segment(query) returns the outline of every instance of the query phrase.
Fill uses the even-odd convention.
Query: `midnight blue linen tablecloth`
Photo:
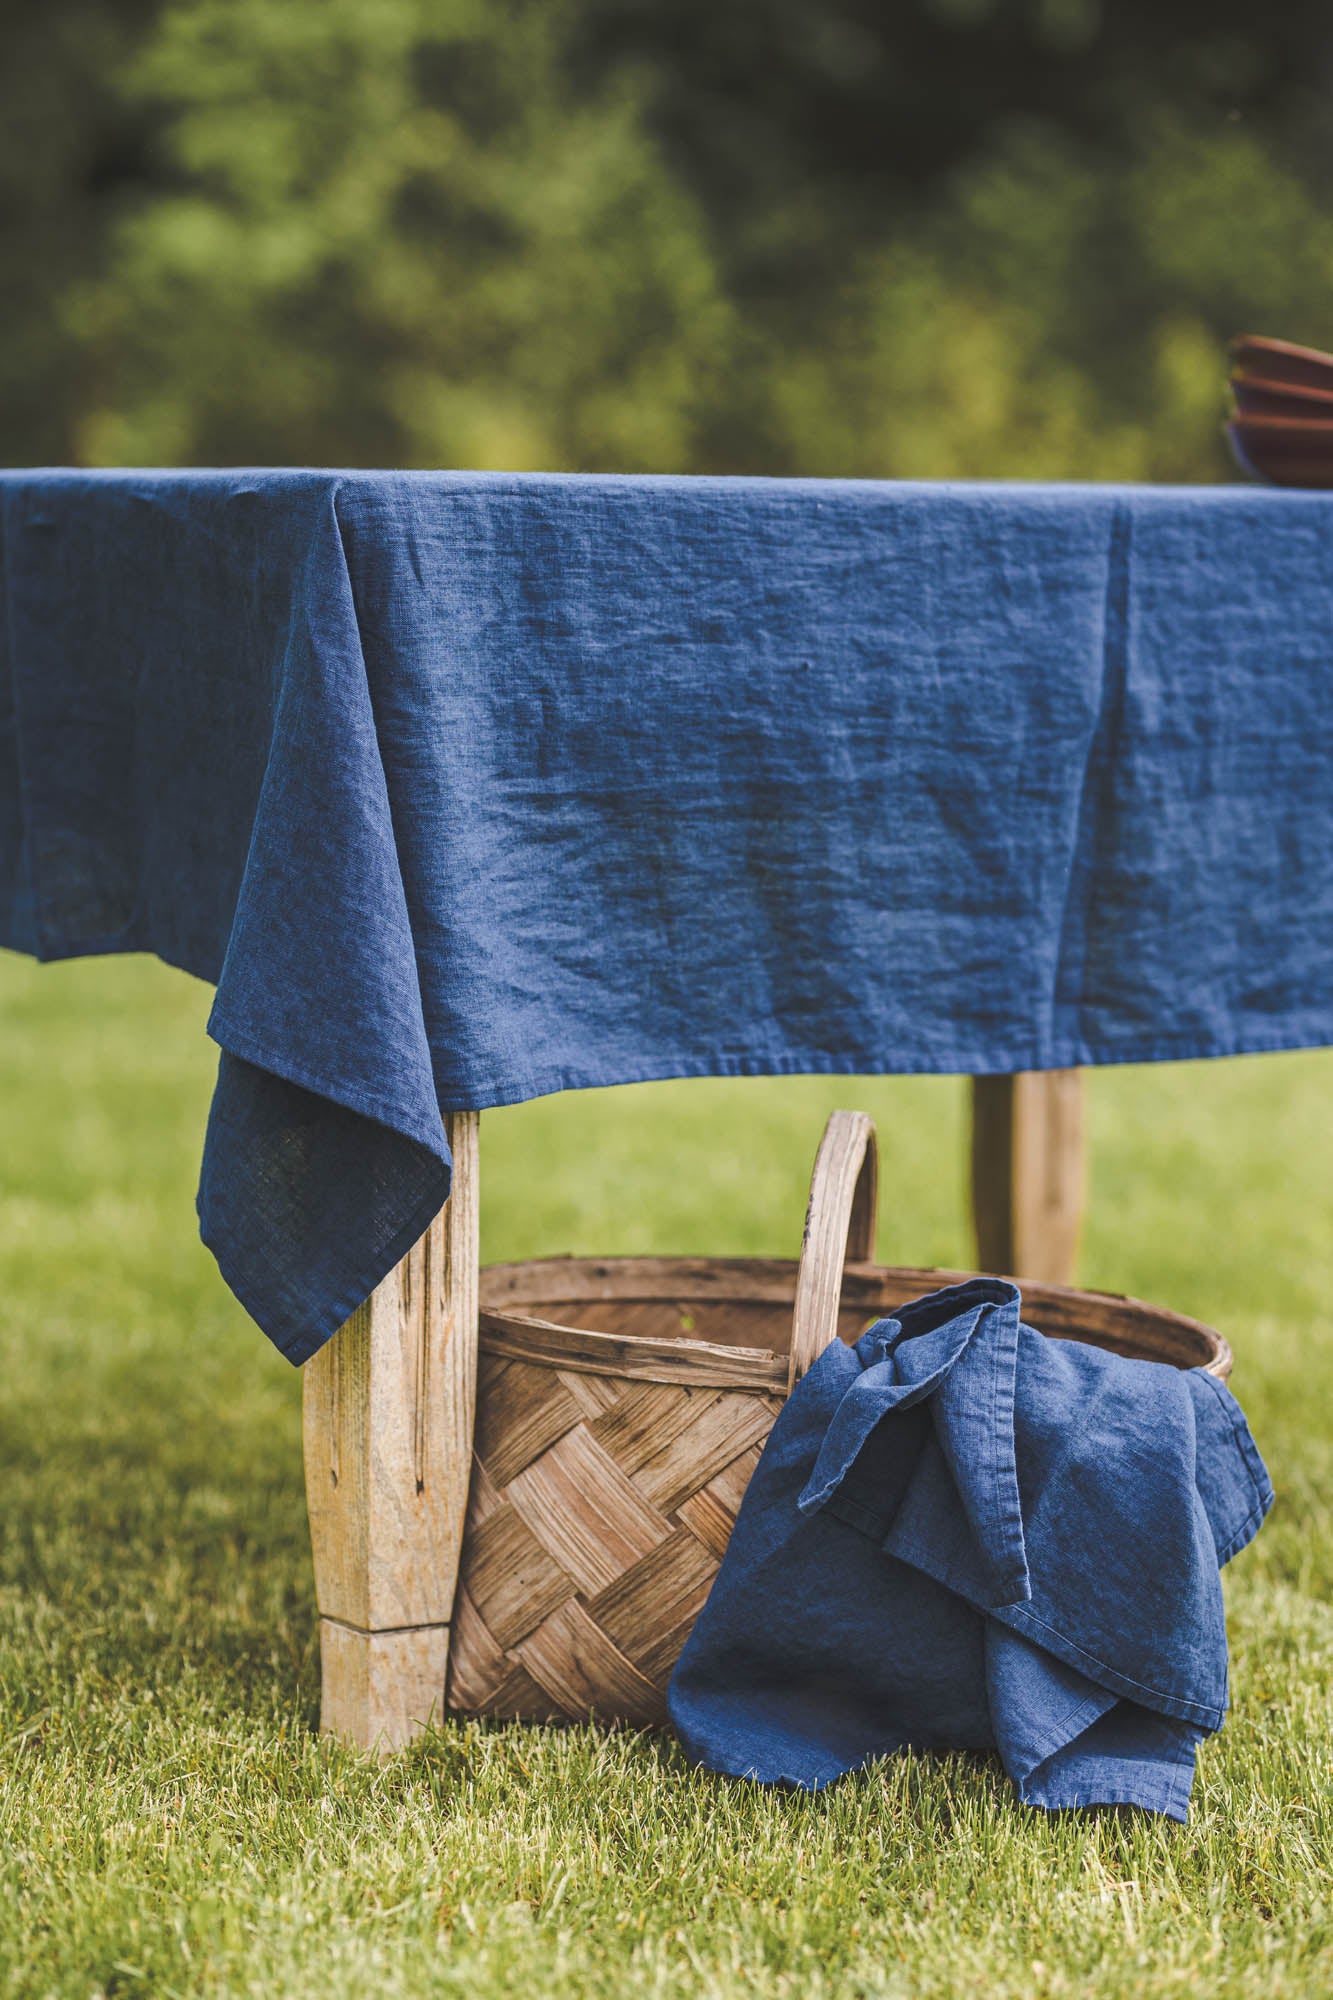
[[[447,1194],[449,1167],[440,1109],[492,1106],[559,1089],[667,1076],[790,1072],[987,1071],[1240,1053],[1333,1041],[1333,496],[1270,491],[302,472],[46,473],[0,475],[0,941],[46,958],[143,949],[218,985],[209,1029],[223,1048],[200,1185],[201,1226],[231,1286],[293,1361],[311,1354],[409,1246]]]
[[[1274,1492],[1237,1402],[1214,1377],[1045,1337],[1022,1323],[1019,1290],[1003,1280],[978,1280],[929,1295],[870,1328],[852,1348],[835,1339],[782,1408],[743,1499],[728,1550],[668,1687],[669,1715],[694,1759],[731,1775],[814,1789],[874,1758],[905,1748],[997,1751],[1023,1802],[1051,1810],[1126,1803],[1185,1819],[1199,1739],[1221,1727],[1227,1703],[1227,1644],[1219,1568],[1258,1532]]]

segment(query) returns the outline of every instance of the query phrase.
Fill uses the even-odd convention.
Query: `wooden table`
[[[387,1755],[443,1716],[451,1614],[469,1484],[476,1386],[479,1297],[479,1113],[454,1113],[446,1121],[455,1166],[452,1197],[418,1244],[304,1370],[304,1456],[320,1622],[322,1674],[321,1726]],[[1081,1071],[1067,1070],[972,1079],[971,1190],[978,1268],[1062,1284],[1072,1279],[1084,1190]]]

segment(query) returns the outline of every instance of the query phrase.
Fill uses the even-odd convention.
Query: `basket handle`
[[[828,1120],[815,1162],[796,1284],[788,1383],[789,1392],[836,1335],[845,1264],[873,1262],[877,1201],[877,1143],[873,1120],[862,1112],[834,1111]]]

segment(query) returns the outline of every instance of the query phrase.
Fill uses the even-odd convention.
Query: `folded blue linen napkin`
[[[835,1340],[798,1385],[779,1416],[741,1507],[726,1557],[669,1685],[668,1713],[690,1757],[727,1774],[812,1789],[899,1748],[997,1751],[1023,1802],[1051,1810],[1126,1803],[1185,1819],[1199,1739],[1220,1727],[1227,1704],[1227,1647],[1219,1568],[1258,1531],[1274,1492],[1237,1401],[1216,1378],[1044,1336],[1022,1323],[1020,1291],[1005,1280],[979,1279],[926,1296],[873,1326],[852,1347]]]

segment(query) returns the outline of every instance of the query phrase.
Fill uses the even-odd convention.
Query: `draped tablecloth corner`
[[[449,1191],[442,1110],[485,1108],[558,1089],[699,1074],[1007,1071],[1228,1054],[1333,1042],[1333,496],[1253,490],[435,474],[48,471],[0,474],[0,942],[42,957],[148,950],[218,986],[210,1028],[223,1049],[200,1186],[201,1226],[234,1290],[292,1360],[311,1354],[407,1248]]]

